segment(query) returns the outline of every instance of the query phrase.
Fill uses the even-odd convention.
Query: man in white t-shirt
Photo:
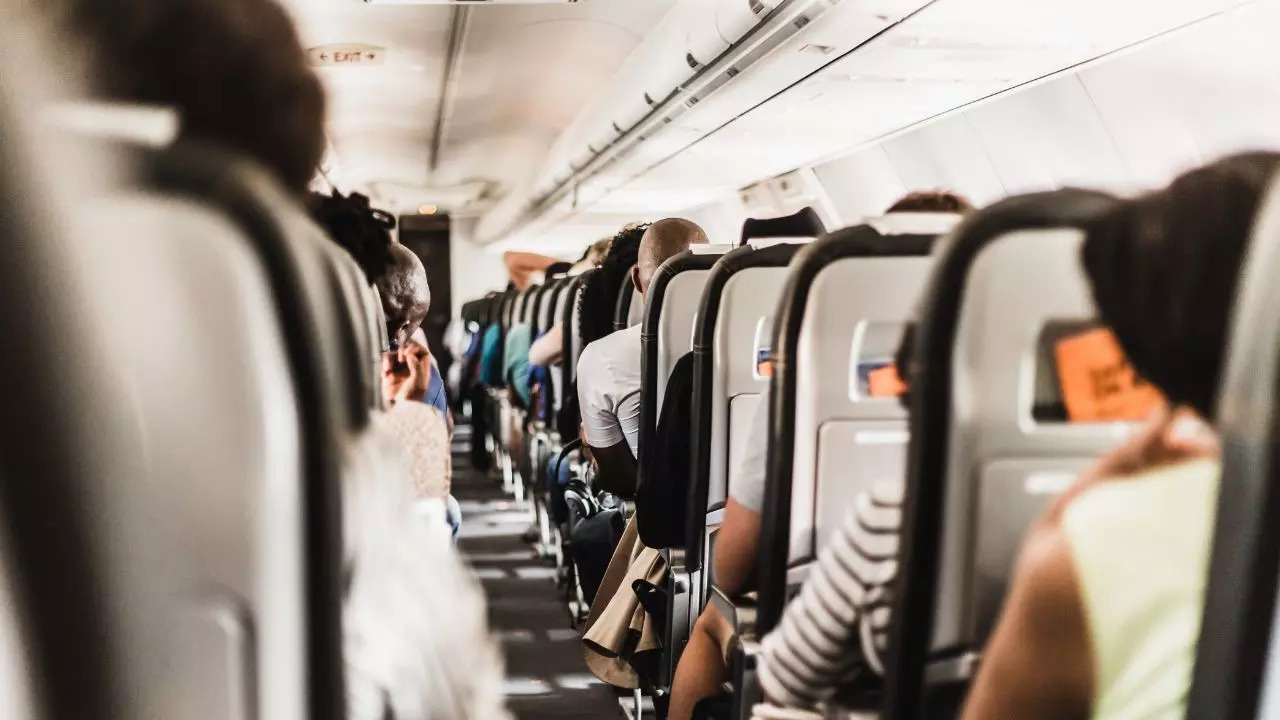
[[[578,360],[578,389],[584,440],[598,467],[597,482],[601,488],[626,496],[634,495],[640,419],[641,358],[641,325],[616,332],[587,346]],[[706,233],[693,222],[681,219],[664,219],[651,225],[642,238],[636,265],[631,272],[634,286],[644,295],[655,272],[666,260],[696,244],[708,243]]]

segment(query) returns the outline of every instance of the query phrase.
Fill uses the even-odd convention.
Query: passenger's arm
[[[596,487],[624,498],[634,498],[637,480],[636,460],[632,454],[628,444],[625,440],[607,447],[590,446],[590,453],[597,465]]]
[[[863,657],[858,649],[859,629],[862,609],[872,598],[869,586],[888,578],[859,576],[857,569],[865,574],[884,573],[884,566],[860,557],[855,541],[858,531],[858,515],[851,511],[821,553],[800,593],[788,606],[778,627],[764,639],[762,660],[758,672],[762,688],[771,702],[788,707],[809,707],[829,698],[863,666]]]
[[[719,588],[731,597],[745,591],[748,587],[757,564],[761,526],[760,513],[747,507],[731,496],[726,503],[724,519],[716,536],[714,556],[714,581]]]
[[[1093,690],[1093,668],[1080,592],[1066,537],[1052,514],[1030,536],[1024,546],[1004,608],[982,660],[982,665],[966,705],[963,720],[1005,720],[1009,718],[1041,718],[1049,720],[1081,720],[1090,716]]]
[[[562,355],[563,335],[561,331],[561,326],[557,323],[545,334],[534,342],[530,348],[529,361],[531,365],[542,366],[549,366],[560,361]]]
[[[601,364],[602,360],[589,349],[579,362],[579,376],[578,391],[584,444],[597,469],[596,484],[598,488],[628,498],[634,496],[636,483],[636,461],[613,409],[612,395],[615,383],[612,374]]]
[[[510,279],[519,290],[525,290],[530,284],[533,273],[542,272],[555,263],[556,259],[532,253],[509,251],[504,254],[503,259],[509,274]]]

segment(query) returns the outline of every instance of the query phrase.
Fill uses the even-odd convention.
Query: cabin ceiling
[[[335,167],[331,177],[342,191],[361,190],[396,212],[410,211],[426,203],[474,216],[499,198],[531,184],[553,143],[673,4],[675,0],[594,0],[571,4],[465,6],[368,4],[362,0],[286,0],[298,23],[304,44],[310,47],[335,43],[365,43],[386,48],[383,65],[317,68],[330,93],[329,134]],[[456,13],[467,13],[453,80],[446,93],[444,82]],[[442,103],[445,110],[438,159],[432,169],[432,144]]]

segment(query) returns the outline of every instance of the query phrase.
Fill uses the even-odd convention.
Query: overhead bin
[[[685,27],[685,53],[686,77],[712,61],[730,47],[732,41],[725,38],[719,30],[717,20],[723,6],[735,0],[719,0],[715,2],[705,1],[692,3]],[[739,4],[746,6],[746,0],[742,0]]]
[[[641,59],[647,67],[640,89],[641,98],[634,98],[643,102],[646,109],[641,115],[647,114],[647,109],[664,102],[693,72],[686,60],[687,27],[703,14],[698,7],[701,2],[685,2],[675,8],[651,38],[653,44],[647,43],[642,48],[646,53]],[[625,107],[630,108],[633,99],[627,98]]]
[[[737,42],[784,0],[717,0],[715,24],[720,35],[727,45]]]

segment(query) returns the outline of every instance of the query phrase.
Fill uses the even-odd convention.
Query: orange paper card
[[[895,364],[891,364],[871,371],[868,375],[870,397],[896,397],[905,393],[908,389],[906,384],[901,380]]]
[[[1111,332],[1106,329],[1098,328],[1061,340],[1055,348],[1056,358],[1064,403],[1070,420],[1078,422],[1141,420],[1148,416],[1163,400],[1157,389],[1139,377]]]

